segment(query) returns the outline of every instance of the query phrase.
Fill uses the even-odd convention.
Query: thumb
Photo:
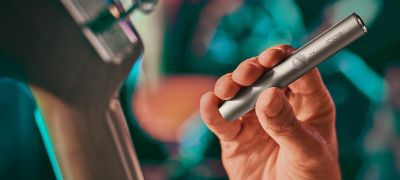
[[[318,144],[315,140],[302,126],[300,122],[295,116],[294,112],[284,93],[281,89],[273,87],[268,89],[261,93],[257,101],[256,106],[256,113],[260,123],[263,128],[269,135],[272,138],[278,143],[280,147],[284,149],[295,150],[298,152],[308,152],[307,147],[314,147]]]

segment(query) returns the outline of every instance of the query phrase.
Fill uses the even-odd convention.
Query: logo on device
[[[326,44],[329,44],[343,37],[344,34],[341,32],[338,33],[334,35],[330,38],[326,40]]]

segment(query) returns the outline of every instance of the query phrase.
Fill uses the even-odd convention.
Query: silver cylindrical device
[[[315,67],[326,59],[334,54],[338,51],[357,39],[367,32],[366,26],[357,14],[353,13],[353,14],[344,19],[327,30],[297,50],[288,58],[270,70],[266,72],[253,84],[247,87],[242,88],[234,98],[226,101],[220,106],[219,111],[225,120],[235,120],[237,119],[254,108],[259,94],[268,88],[273,87],[277,87],[281,88],[285,87]]]

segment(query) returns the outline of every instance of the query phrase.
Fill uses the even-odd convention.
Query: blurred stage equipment
[[[130,71],[133,63],[139,59],[143,53],[143,45],[140,38],[127,16],[138,9],[146,13],[154,9],[157,0],[106,0],[66,0],[58,1],[42,0],[36,1],[18,0],[3,2],[0,8],[0,16],[4,25],[0,31],[0,53],[12,59],[5,63],[17,67],[18,72],[7,73],[7,66],[0,67],[0,72],[4,75],[28,83],[34,97],[40,108],[35,114],[39,120],[39,126],[57,179],[143,179],[129,132],[118,98],[118,91],[123,81]]]

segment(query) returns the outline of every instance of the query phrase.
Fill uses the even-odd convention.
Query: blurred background
[[[121,90],[120,97],[139,159],[146,179],[227,179],[220,158],[220,147],[216,138],[202,122],[198,112],[199,99],[202,94],[212,89],[215,82],[218,77],[231,71],[243,60],[257,55],[268,47],[279,44],[288,44],[298,47],[351,13],[356,12],[362,17],[368,28],[369,33],[318,67],[336,105],[337,113],[337,132],[339,144],[339,156],[343,179],[400,179],[400,22],[400,1],[396,0],[199,0],[160,0],[157,9],[150,14],[135,13],[130,17],[142,38],[145,48],[145,52],[141,60],[135,63]],[[45,142],[40,133],[40,114],[36,113],[36,105],[26,85],[0,76],[0,179],[56,179],[45,146]]]

